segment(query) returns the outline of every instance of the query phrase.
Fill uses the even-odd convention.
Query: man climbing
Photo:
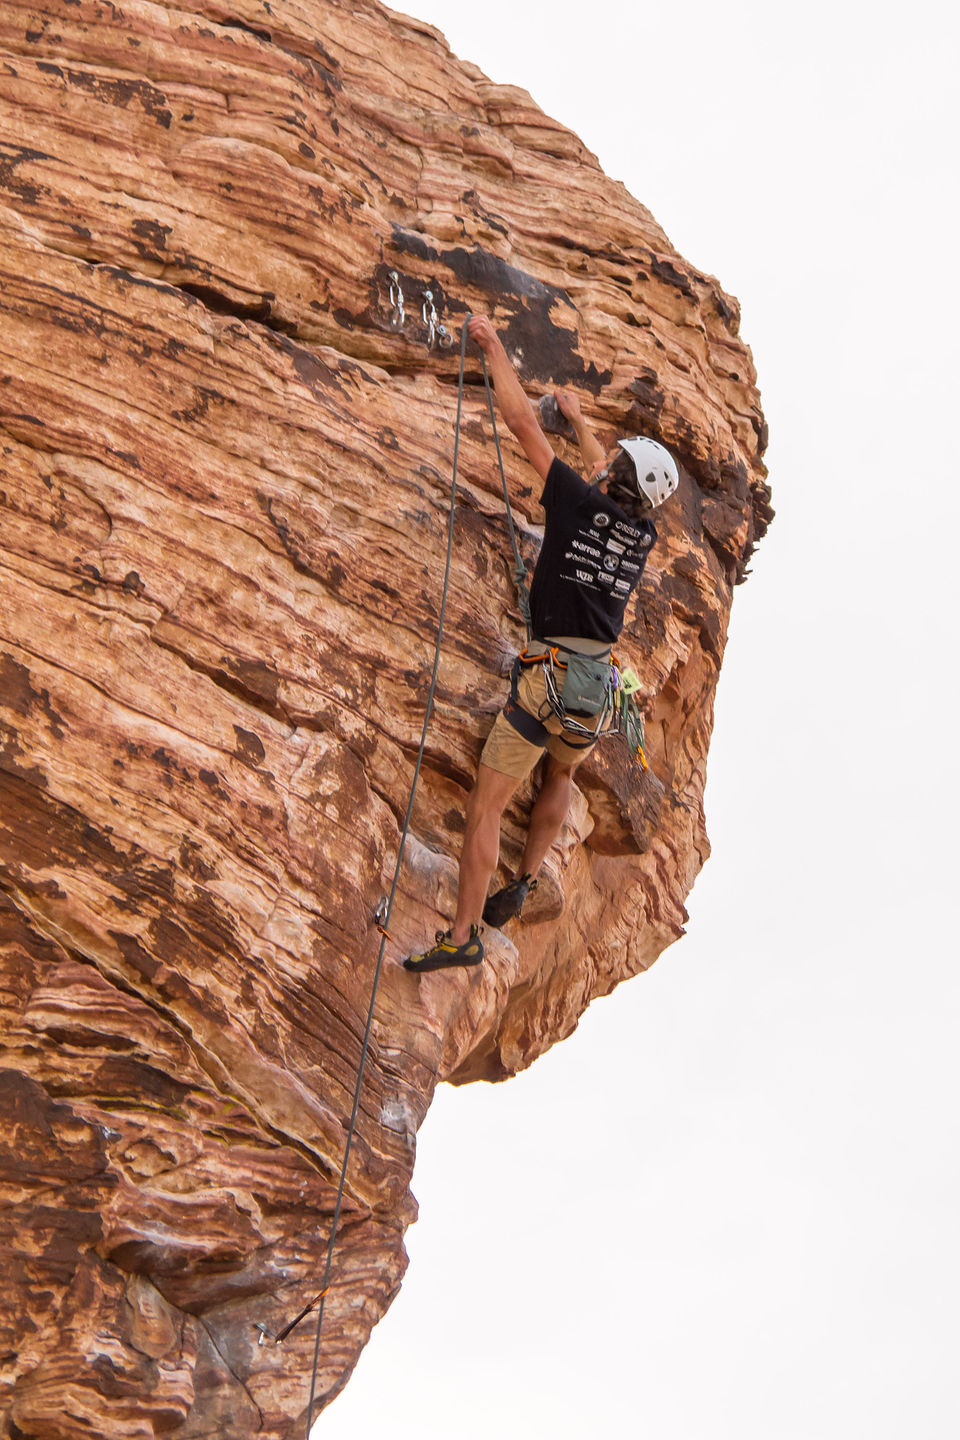
[[[541,501],[546,517],[544,539],[531,584],[532,651],[561,658],[577,673],[609,675],[609,655],[623,625],[626,604],[641,575],[657,532],[648,514],[678,488],[676,461],[660,443],[643,437],[626,438],[606,453],[583,417],[577,397],[571,391],[556,391],[557,406],[574,428],[588,481],[556,457],[490,319],[479,315],[469,320],[469,336],[483,350],[503,417],[544,484]],[[550,696],[551,664],[527,664],[515,673],[511,696],[496,719],[481,756],[476,782],[468,801],[455,920],[430,949],[405,959],[405,968],[417,972],[477,964],[484,958],[478,920],[497,928],[518,915],[567,814],[574,772],[603,732],[605,709],[596,697],[580,696],[565,718]],[[542,786],[531,812],[523,855],[512,880],[487,899],[487,889],[498,862],[502,812],[522,780],[547,750],[547,761]]]

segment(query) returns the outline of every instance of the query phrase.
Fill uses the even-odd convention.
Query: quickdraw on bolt
[[[389,274],[390,285],[389,290],[389,302],[393,306],[396,316],[396,323],[402,327],[405,321],[404,298],[399,276],[397,270],[392,270]]]
[[[399,948],[399,942],[390,933],[386,928],[386,921],[388,913],[388,903],[387,898],[384,894],[380,899],[374,913],[374,918],[376,929],[388,940]]]
[[[312,1312],[328,1293],[331,1287],[327,1285],[289,1322],[279,1331],[275,1333],[262,1323],[254,1322],[254,1328],[260,1332],[258,1344],[262,1346],[269,1340],[276,1344],[281,1344],[298,1324]]]
[[[433,291],[428,288],[425,292],[422,310],[422,318],[428,329],[428,348],[432,348],[436,337],[439,318],[434,302]]]

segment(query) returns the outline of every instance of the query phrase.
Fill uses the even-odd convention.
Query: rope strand
[[[322,1281],[312,1366],[310,1394],[305,1435],[308,1440],[312,1424],[319,1362],[320,1340],[348,1167],[357,1122],[364,1071],[370,1043],[376,998],[383,965],[386,933],[398,885],[436,690],[451,567],[464,381],[468,314],[462,333],[453,469],[450,498],[445,569],[432,674],[412,784],[401,836],[393,880],[381,929],[381,937],[373,980],[352,1107]]]

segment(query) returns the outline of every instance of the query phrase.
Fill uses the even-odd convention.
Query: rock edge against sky
[[[392,874],[436,634],[456,412],[457,347],[429,346],[426,290],[451,337],[471,310],[492,312],[531,396],[572,385],[604,438],[643,430],[674,448],[683,474],[619,650],[641,677],[652,768],[641,781],[616,743],[582,767],[572,812],[525,925],[491,935],[481,970],[413,979],[388,949],[324,1328],[318,1393],[333,1397],[401,1282],[416,1134],[438,1080],[505,1079],[572,1031],[588,1002],[646,967],[683,931],[685,898],[708,852],[702,802],[713,702],[734,591],[771,516],[763,459],[765,424],[735,301],[676,254],[652,217],[521,90],[497,85],[453,56],[436,30],[371,3],[243,3],[182,9],[78,3],[0,6],[0,260],[4,316],[0,342],[0,960],[4,1011],[1,1407],[7,1436],[293,1436],[303,1424],[314,1336],[307,1323],[281,1348],[257,1345],[256,1321],[276,1329],[314,1293],[322,1265],[377,947],[373,911]],[[450,914],[466,793],[521,633],[490,428],[475,358],[468,368],[454,564],[439,692],[391,931],[414,947]],[[537,555],[540,486],[511,442],[504,448],[525,557]],[[523,786],[504,823],[504,862],[515,860],[532,790]]]

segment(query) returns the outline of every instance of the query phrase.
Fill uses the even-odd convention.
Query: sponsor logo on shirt
[[[649,547],[652,542],[652,538],[649,533],[645,533],[640,537],[639,544],[643,547]]]
[[[575,573],[578,581],[583,582],[592,582],[594,578],[593,573],[589,571],[585,571],[580,569],[576,569]]]
[[[613,587],[615,582],[615,578],[613,574],[604,571],[598,572],[597,578],[601,584],[609,587]]]
[[[596,512],[592,518],[592,522],[595,526],[607,528],[612,522],[612,517],[604,512]]]
[[[619,578],[615,582],[615,588],[619,591],[629,593],[631,586],[630,582]]]
[[[625,559],[621,562],[620,567],[623,571],[627,571],[636,573],[639,572],[640,568],[639,564]],[[605,565],[607,562],[605,559]]]
[[[578,540],[574,540],[571,542],[573,549],[594,557],[599,558],[602,552],[598,549],[588,545]]]
[[[621,562],[617,556],[613,555],[606,555],[603,560],[604,570],[611,571],[616,571],[619,567]],[[639,567],[633,566],[634,570]]]
[[[619,555],[623,555],[626,549],[625,545],[610,536],[607,541],[607,550]]]

